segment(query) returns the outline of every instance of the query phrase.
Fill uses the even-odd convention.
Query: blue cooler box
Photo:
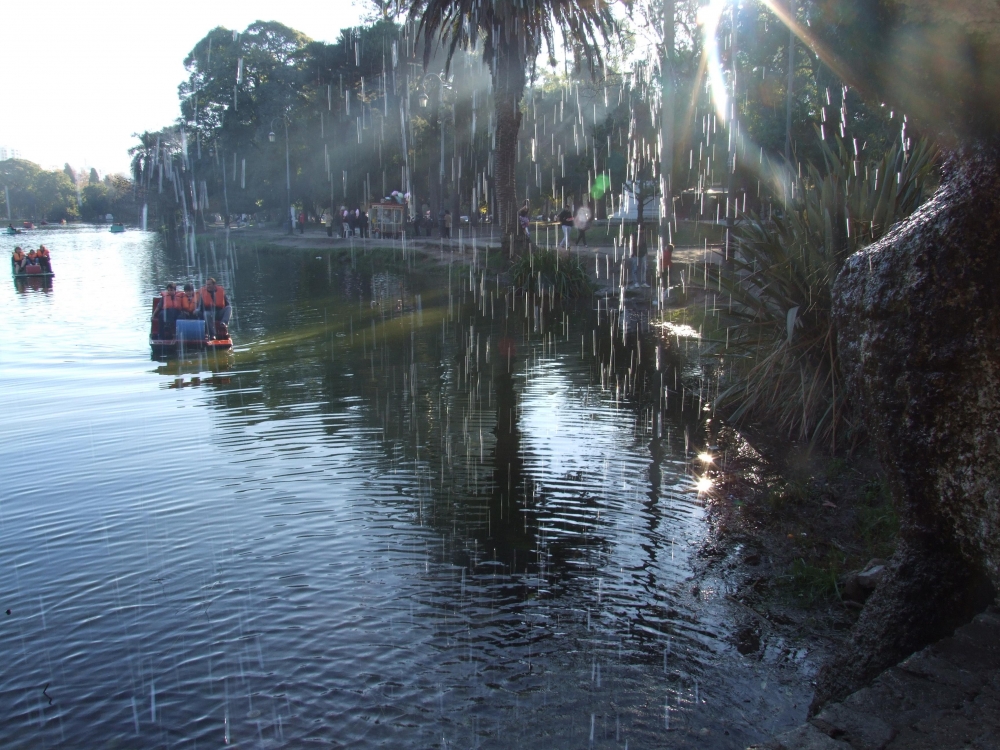
[[[179,341],[193,341],[204,342],[206,338],[206,324],[204,320],[195,320],[181,319],[176,321],[176,339]]]

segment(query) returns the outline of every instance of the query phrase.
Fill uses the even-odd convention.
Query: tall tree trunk
[[[451,208],[453,216],[453,229],[462,229],[461,217],[463,197],[462,190],[467,188],[462,178],[462,173],[468,166],[467,131],[471,117],[471,98],[459,95],[459,91],[467,91],[468,82],[462,74],[464,67],[459,65],[455,74],[454,85],[455,92],[452,119],[453,143],[451,170],[452,177],[451,186]],[[475,212],[474,206],[469,213],[470,221]],[[457,236],[457,231],[453,233]]]
[[[732,260],[732,255],[730,250],[735,226],[735,194],[736,183],[735,174],[737,151],[737,139],[734,131],[736,119],[737,84],[738,14],[738,5],[735,3],[730,6],[732,22],[730,45],[730,57],[732,68],[732,85],[731,100],[733,104],[733,111],[728,120],[729,139],[730,147],[727,156],[726,210],[725,214],[726,224],[726,229],[724,251],[724,259],[727,263]]]
[[[788,66],[786,96],[785,158],[787,162],[791,162],[792,146],[792,136],[791,132],[792,124],[793,93],[794,81],[795,35],[791,27],[789,27],[789,38],[787,54]],[[789,16],[794,20],[796,16],[796,5],[795,0],[789,0]]]
[[[428,166],[428,201],[431,213],[431,219],[435,227],[438,227],[439,211],[443,210],[442,193],[442,183],[439,173],[439,162],[442,156],[441,151],[441,138],[442,124],[440,120],[440,98],[441,88],[439,82],[433,80],[429,88],[428,95],[430,106],[428,136],[430,164]],[[425,78],[425,86],[428,79]]]
[[[516,39],[502,41],[498,46],[497,60],[493,75],[494,103],[496,119],[495,166],[496,200],[503,240],[506,244],[519,233],[517,214],[518,209],[516,182],[517,142],[522,116],[520,105],[525,85],[525,61],[519,53]]]
[[[661,67],[663,82],[663,91],[661,117],[660,185],[661,195],[660,228],[661,242],[661,252],[669,242],[669,225],[672,214],[672,174],[674,153],[675,99],[675,87],[673,63],[675,40],[675,0],[663,0]]]

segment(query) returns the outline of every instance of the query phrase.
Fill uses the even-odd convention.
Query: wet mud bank
[[[703,463],[706,489],[704,496],[710,529],[700,554],[696,587],[719,580],[723,595],[734,608],[734,646],[746,659],[765,661],[781,649],[809,654],[812,673],[842,647],[866,600],[879,581],[897,540],[898,525],[879,466],[872,458],[841,459],[812,454],[800,447],[786,445],[750,430],[740,432],[720,420],[709,418],[699,439],[698,460]]]

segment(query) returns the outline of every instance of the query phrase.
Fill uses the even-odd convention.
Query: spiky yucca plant
[[[789,436],[836,449],[854,432],[846,403],[832,314],[832,286],[846,258],[882,236],[895,223],[912,213],[924,200],[936,167],[937,149],[924,140],[906,152],[900,143],[875,161],[866,159],[864,154],[852,157],[839,137],[833,143],[823,142],[824,164],[807,166],[785,209],[767,217],[749,213],[735,229],[735,259],[730,268],[720,267],[707,271],[706,287],[716,291],[720,326],[713,337],[716,351],[724,356],[726,385],[717,400],[732,420],[761,421],[776,427]]]
[[[559,255],[557,251],[529,247],[529,251],[516,257],[511,267],[511,275],[516,287],[537,294],[543,288],[550,290],[558,297],[566,299],[585,296],[593,292],[593,285],[583,264],[576,255]]]

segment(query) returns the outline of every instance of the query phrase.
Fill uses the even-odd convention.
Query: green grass
[[[841,561],[835,555],[831,554],[820,564],[815,564],[808,562],[803,558],[796,559],[792,564],[788,578],[788,591],[791,595],[807,604],[813,604],[818,601],[832,599],[840,597],[837,581],[842,571]]]

